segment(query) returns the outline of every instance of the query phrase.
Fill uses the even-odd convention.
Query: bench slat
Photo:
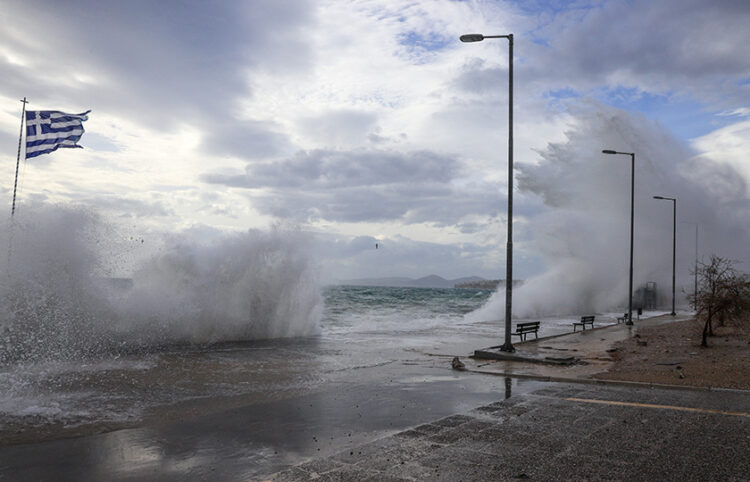
[[[593,330],[593,324],[595,319],[595,315],[587,315],[581,317],[581,321],[579,322],[574,322],[573,324],[575,333],[577,326],[581,326],[584,331],[585,329],[586,324],[590,324]]]
[[[512,334],[520,337],[521,341],[525,341],[527,333],[534,333],[536,338],[538,338],[538,330],[541,322],[531,322],[517,323],[515,333]]]

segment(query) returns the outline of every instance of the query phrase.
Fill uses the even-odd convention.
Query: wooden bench
[[[617,322],[618,324],[622,322],[624,322],[628,320],[628,313],[624,313],[622,317],[617,317]]]
[[[580,322],[574,322],[573,324],[574,328],[574,332],[576,331],[576,327],[581,325],[583,330],[587,329],[585,328],[587,324],[591,325],[592,330],[593,329],[593,325],[595,317],[596,316],[590,315],[588,316],[582,316]]]
[[[538,333],[540,322],[536,320],[536,322],[517,323],[516,328],[516,332],[512,334],[519,336],[521,341],[525,341],[528,333],[534,333],[536,339],[538,339]]]

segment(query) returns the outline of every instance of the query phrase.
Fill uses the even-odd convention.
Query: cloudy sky
[[[281,225],[312,233],[325,279],[423,275],[504,277],[507,186],[508,42],[502,38],[464,45],[457,38],[465,33],[515,36],[515,160],[521,173],[533,171],[544,155],[548,160],[581,124],[581,111],[621,116],[627,124],[654,126],[685,160],[706,159],[729,166],[744,182],[731,202],[747,202],[750,165],[744,156],[750,147],[750,5],[746,0],[703,0],[458,1],[438,0],[262,0],[230,1],[0,0],[0,161],[6,168],[0,186],[9,211],[20,123],[21,98],[28,97],[30,110],[92,111],[81,144],[85,149],[67,149],[29,160],[22,173],[19,202],[74,203],[88,205],[147,240],[169,231],[207,240],[223,233]],[[538,192],[527,174],[515,194],[515,277],[524,278],[543,272],[549,260],[539,255],[531,225],[550,211],[549,193]],[[591,138],[592,156],[603,149],[638,150],[632,137],[625,136],[621,145],[601,145],[601,139]]]

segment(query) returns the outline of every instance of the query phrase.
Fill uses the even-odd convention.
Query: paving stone
[[[384,476],[396,476],[404,478],[408,480],[430,480],[436,471],[435,468],[426,467],[415,461],[405,462],[405,463],[393,466],[384,472]]]
[[[566,455],[565,457],[556,457],[548,461],[540,468],[540,472],[546,474],[545,480],[575,481],[588,480],[609,480],[613,481],[622,480],[633,480],[629,476],[633,471],[633,465],[596,456],[576,456],[574,457]]]
[[[322,475],[318,478],[313,480],[317,482],[346,482],[366,480],[372,480],[372,478],[376,478],[381,474],[370,472],[354,467],[344,467]]]
[[[382,439],[337,453],[330,457],[333,461],[345,464],[353,465],[364,459],[398,449],[406,446],[403,442],[393,437],[387,437]]]
[[[341,467],[343,464],[333,458],[321,458],[296,466],[300,469],[308,473],[315,474],[321,474]]]
[[[502,401],[484,406],[468,415],[457,415],[419,426],[357,449],[355,455],[338,454],[332,458],[335,464],[303,465],[306,469],[324,471],[311,473],[297,467],[283,473],[276,480],[308,480],[314,475],[320,480],[359,480],[398,481],[404,480],[491,481],[523,478],[541,480],[750,480],[750,418],[721,414],[681,411],[665,408],[640,407],[573,402],[564,399],[574,394],[590,399],[661,404],[680,402],[693,404],[697,407],[722,406],[725,410],[746,404],[745,399],[705,391],[685,397],[668,390],[591,386],[585,385],[580,389],[554,385],[520,396],[511,404]]]
[[[432,477],[436,480],[464,480],[468,481],[481,480],[502,480],[514,475],[512,474],[518,469],[505,458],[479,452],[458,450],[450,448],[444,448],[418,461],[422,466],[434,469],[434,473]]]
[[[434,425],[445,427],[453,427],[458,426],[470,421],[477,420],[473,417],[464,415],[452,415],[454,416],[447,417],[434,422]]]
[[[417,438],[421,438],[425,437],[425,433],[414,430],[406,430],[395,434],[395,437],[404,438],[404,439]]]
[[[434,449],[443,447],[442,445],[424,444],[417,446],[412,444],[378,453],[374,453],[366,457],[361,458],[356,462],[356,466],[371,471],[382,472],[387,471],[390,467],[403,464],[420,457]]]
[[[430,441],[441,444],[453,444],[463,439],[470,438],[474,432],[473,430],[460,430],[454,429],[452,430],[446,430],[428,437]]]
[[[432,424],[424,424],[414,428],[415,431],[423,433],[427,435],[436,433],[441,431],[444,427],[438,425]]]

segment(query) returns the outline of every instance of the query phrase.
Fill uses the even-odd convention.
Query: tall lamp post
[[[698,279],[698,225],[696,222],[695,228],[696,226],[695,235],[695,260],[694,283],[694,294],[695,298],[694,305],[694,310],[697,311],[697,301]]]
[[[634,177],[635,173],[634,169],[635,161],[635,153],[621,152],[610,150],[602,150],[602,153],[607,154],[619,154],[631,156],[631,206],[630,229],[630,245],[629,268],[629,283],[628,306],[628,318],[626,322],[627,325],[633,325],[632,317],[633,279],[633,264],[634,224]]]
[[[675,307],[675,275],[676,253],[676,198],[665,197],[661,196],[653,196],[654,199],[672,201],[673,205],[673,252],[672,275],[672,309],[671,316],[676,316]]]
[[[505,343],[500,347],[501,351],[510,352],[516,351],[511,342],[512,294],[512,285],[513,281],[512,270],[512,255],[513,251],[512,244],[513,206],[513,38],[513,34],[485,36],[481,34],[467,34],[460,37],[461,42],[478,42],[488,38],[506,38],[509,42],[509,116],[508,139],[508,187],[507,226],[506,263],[506,285],[505,308]]]
[[[694,297],[697,297],[698,283],[698,228],[699,224],[697,223],[687,222],[683,221],[684,224],[690,224],[695,226],[695,255],[694,278]],[[697,300],[694,300],[693,309],[697,311]]]

